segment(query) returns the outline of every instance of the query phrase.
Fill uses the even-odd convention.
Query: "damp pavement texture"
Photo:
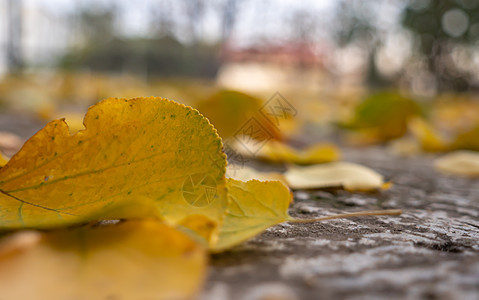
[[[282,300],[317,299],[479,299],[479,180],[444,175],[435,171],[432,165],[435,155],[425,155],[407,158],[397,158],[381,147],[355,149],[343,149],[343,160],[359,163],[374,169],[394,183],[389,190],[374,194],[339,191],[295,191],[295,203],[291,206],[290,214],[298,218],[311,218],[346,212],[382,209],[404,209],[401,216],[360,217],[305,224],[281,224],[267,230],[259,236],[231,250],[211,257],[209,275],[201,300]],[[24,115],[0,114],[0,129],[14,133],[26,140],[46,123]],[[265,171],[274,170],[272,166],[258,164],[253,166]]]
[[[269,229],[261,235],[225,253],[213,255],[211,261],[210,276],[201,300],[218,300],[222,299],[245,300],[349,299],[479,299],[479,180],[444,175],[435,171],[432,165],[435,155],[406,158],[399,158],[391,155],[382,147],[344,150],[343,159],[370,167],[379,172],[394,183],[390,189],[377,194],[353,193],[342,191],[295,191],[295,201],[290,210],[290,214],[298,218],[310,218],[345,212],[378,209],[403,209],[402,216],[360,217],[307,224],[281,224]]]

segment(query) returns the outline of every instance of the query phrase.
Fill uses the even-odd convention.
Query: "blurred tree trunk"
[[[22,0],[7,0],[7,42],[6,40],[7,66],[9,73],[15,73],[20,72],[23,66],[22,55]]]
[[[386,79],[379,73],[378,68],[378,67],[375,60],[377,53],[377,48],[379,47],[379,43],[376,42],[374,46],[373,44],[370,51],[369,50],[368,58],[367,79],[368,83],[372,88],[379,89],[383,89],[388,87],[391,85],[391,81]]]
[[[224,6],[223,14],[222,19],[222,32],[221,43],[225,44],[226,43],[227,44],[231,36],[236,19],[237,12],[238,0],[226,0]]]
[[[226,54],[230,48],[232,37],[233,29],[236,22],[236,18],[238,10],[238,0],[226,0],[223,5],[221,9],[222,26],[221,31],[221,37],[219,51],[218,55],[219,63],[223,64],[227,58]]]
[[[192,46],[191,58],[190,56],[189,61],[196,74],[200,74],[199,49],[199,45],[201,41],[202,27],[201,21],[204,16],[205,6],[206,3],[200,0],[185,0],[186,11],[188,18],[191,37],[192,43],[191,48]]]

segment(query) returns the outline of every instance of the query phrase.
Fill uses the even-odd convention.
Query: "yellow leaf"
[[[357,164],[345,162],[334,162],[332,163],[302,167],[290,167],[284,175],[289,185],[293,189],[308,189],[331,188],[343,188],[350,191],[369,191],[381,189],[384,184],[383,176],[371,169]]]
[[[281,162],[303,165],[323,163],[338,160],[340,156],[339,150],[335,145],[328,143],[321,143],[315,144],[303,150],[298,150],[291,147],[286,144],[279,142],[274,142],[274,141],[266,144],[258,153],[258,155],[267,160],[273,162]]]
[[[205,279],[207,257],[204,248],[199,246],[184,234],[156,221],[145,220],[143,221],[131,221],[113,225],[54,231],[48,233],[22,232],[17,234],[0,244],[0,290],[2,299],[44,299],[53,300],[76,299],[80,300],[105,299],[190,299],[197,295]]]
[[[204,215],[216,222],[220,222],[227,205],[224,182],[226,160],[222,150],[221,140],[208,120],[193,109],[165,99],[153,98],[107,99],[91,107],[84,119],[85,129],[71,136],[65,122],[61,120],[52,121],[25,143],[23,147],[0,171],[0,227],[5,228],[61,226],[100,219],[160,216],[175,224],[189,215]]]
[[[479,124],[476,125],[476,126],[472,128],[457,135],[455,139],[451,144],[451,148],[454,149],[463,149],[479,151]]]
[[[274,163],[290,163],[304,165],[322,163],[334,161],[340,159],[340,150],[334,144],[328,143],[318,143],[310,146],[302,150],[295,149],[282,142],[276,141],[270,141],[265,143],[256,151],[252,151],[246,146],[238,142],[231,145],[237,152],[244,156],[255,157]],[[261,140],[255,142],[251,142],[251,144],[261,144]]]
[[[243,93],[234,91],[222,90],[213,95],[209,98],[203,101],[198,102],[195,106],[198,110],[208,118],[218,131],[222,138],[230,137],[240,133],[244,134],[246,130],[241,130],[252,124],[258,128],[254,127],[254,132],[259,129],[264,130],[268,136],[277,139],[281,138],[280,132],[273,124],[260,113],[261,108],[263,104],[262,100]]]
[[[8,158],[7,160],[1,152],[0,153],[0,167],[2,167],[8,162]]]
[[[277,181],[262,182],[255,180],[244,182],[231,179],[227,179],[229,204],[223,224],[221,228],[218,240],[214,245],[210,247],[212,251],[222,251],[255,236],[271,226],[287,221],[290,218],[287,213],[288,207],[292,199],[292,196],[288,189],[281,183]]]
[[[407,131],[407,122],[409,118],[420,113],[419,106],[411,99],[405,97],[395,92],[387,91],[372,95],[357,106],[353,120],[342,126],[347,128],[357,130],[368,143],[379,142],[396,138],[403,136]]]
[[[230,200],[224,221],[217,241],[209,247],[212,252],[219,252],[230,248],[257,235],[272,226],[285,222],[301,223],[304,222],[315,222],[332,219],[371,215],[397,215],[402,212],[399,210],[391,210],[358,212],[342,214],[311,219],[296,219],[288,215],[288,208],[292,200],[292,195],[288,189],[281,183],[277,181],[273,181],[263,182],[255,180],[244,182],[231,179],[227,179],[228,192],[228,196]]]
[[[423,119],[418,117],[409,119],[408,126],[413,135],[417,138],[422,148],[426,151],[430,151],[434,152],[447,150],[447,143],[433,127]]]
[[[449,136],[454,136],[461,132],[465,132],[471,129],[475,126],[478,126],[479,104],[475,95],[467,93],[459,94],[447,94],[443,93],[438,95],[430,108],[431,110],[429,114],[434,125]]]
[[[206,246],[216,243],[217,239],[217,226],[218,224],[207,217],[202,215],[191,215],[183,219],[179,224],[181,229],[182,229],[188,233],[200,243]]]
[[[435,161],[434,166],[440,171],[446,173],[469,177],[479,177],[479,152],[462,150],[463,151],[456,151],[445,155],[439,158]]]
[[[244,181],[248,181],[254,179],[260,181],[279,181],[288,186],[284,177],[281,173],[271,172],[261,172],[247,166],[238,166],[233,164],[227,166],[226,175],[227,178],[232,178],[236,180]]]

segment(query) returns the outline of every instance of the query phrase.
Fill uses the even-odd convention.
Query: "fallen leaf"
[[[292,163],[302,165],[315,164],[329,162],[338,160],[340,156],[340,151],[334,144],[328,143],[317,143],[302,150],[298,150],[280,142],[276,142],[272,141],[261,148],[258,154],[262,158],[272,162],[279,162]]]
[[[8,161],[8,160],[0,151],[0,167],[3,167]]]
[[[293,166],[288,169],[284,174],[289,186],[293,189],[309,189],[332,188],[343,188],[349,191],[371,191],[381,189],[384,184],[383,176],[371,169],[357,164],[346,162],[334,162],[330,163],[303,167]]]
[[[479,152],[463,150],[449,153],[437,159],[434,163],[435,168],[440,171],[448,174],[452,174],[461,176],[472,177],[479,177]]]
[[[451,144],[450,148],[453,149],[459,149],[472,150],[479,151],[479,124],[476,125],[476,126],[466,131],[459,133]]]
[[[412,117],[420,114],[420,108],[413,100],[405,97],[395,92],[388,91],[375,94],[366,99],[358,105],[355,111],[355,115],[352,120],[341,125],[342,127],[354,130],[359,133],[362,139],[369,143],[379,142],[396,138],[403,136],[407,131],[407,127],[408,119]]]
[[[183,230],[190,234],[200,243],[208,247],[211,252],[221,252],[239,244],[255,236],[270,227],[285,221],[294,219],[288,216],[287,212],[289,204],[292,202],[292,194],[283,182],[277,181],[261,181],[257,180],[241,181],[230,178],[226,179],[228,194],[228,206],[225,212],[225,217],[219,229],[219,234],[215,236],[212,233],[212,225],[210,220],[200,215],[190,216],[179,224]]]
[[[225,178],[226,158],[222,150],[221,140],[208,120],[191,108],[160,98],[137,98],[133,99],[108,99],[90,108],[84,119],[85,129],[70,136],[66,123],[62,120],[53,121],[26,142],[22,149],[0,170],[0,228],[9,229],[25,227],[44,228],[68,225],[102,219],[159,217],[190,232],[213,251],[221,251],[252,237],[271,226],[285,221],[300,222],[286,214],[292,196],[287,187],[280,182],[274,181],[261,182],[255,180],[243,182]],[[351,180],[346,176],[347,181],[337,181],[348,189],[369,189],[363,178]],[[349,167],[345,172],[354,173],[354,168]],[[310,222],[315,220],[300,220]]]
[[[176,223],[190,215],[203,215],[218,223],[222,218],[227,205],[224,182],[226,160],[222,150],[221,140],[208,120],[193,109],[164,98],[107,99],[91,107],[84,118],[85,129],[71,136],[64,120],[52,121],[25,143],[23,147],[0,171],[0,227],[6,228],[62,226],[94,220],[152,216],[165,218],[169,222]]]
[[[455,136],[461,132],[465,132],[471,129],[475,126],[478,126],[479,104],[474,94],[467,93],[457,94],[450,94],[444,93],[438,95],[432,105],[428,114],[434,127],[440,129],[449,136]]]
[[[296,149],[282,142],[272,140],[264,143],[258,150],[254,152],[242,143],[235,143],[232,145],[235,150],[243,156],[259,158],[263,160],[275,163],[290,163],[304,165],[322,163],[334,161],[340,159],[340,150],[334,144],[328,143],[318,143],[301,150]],[[251,144],[261,144],[261,141],[248,143]]]
[[[381,215],[397,215],[401,214],[402,210],[390,210],[368,211],[348,213],[309,219],[297,219],[288,215],[288,208],[292,200],[292,193],[281,182],[275,181],[271,181],[263,182],[255,180],[244,182],[231,179],[227,179],[227,184],[229,192],[228,196],[230,200],[217,242],[209,246],[212,252],[218,252],[226,250],[257,235],[270,227],[284,222],[301,223],[308,223],[334,219],[360,216]]]
[[[260,233],[266,229],[272,226],[286,221],[290,218],[287,213],[289,205],[292,200],[292,196],[290,192],[281,182],[275,181],[262,182],[255,180],[244,182],[232,179],[227,179],[228,193],[229,202],[224,221],[220,230],[218,241],[209,248],[215,252],[222,251],[249,239]]]
[[[433,152],[444,151],[448,148],[447,142],[427,121],[419,117],[415,117],[410,119],[408,123],[408,129],[412,132],[413,136],[417,139],[423,150]]]
[[[153,220],[129,221],[114,225],[59,230],[46,233],[32,232],[21,232],[4,239],[0,246],[0,287],[2,299],[46,299],[50,300],[79,299],[191,299],[198,293],[205,279],[207,258],[205,249],[194,242],[186,234]]]
[[[281,173],[273,172],[260,172],[253,168],[247,166],[229,165],[228,164],[226,172],[226,177],[231,178],[236,180],[245,181],[253,180],[254,179],[260,181],[279,181],[288,186],[284,177]]]
[[[207,99],[196,103],[194,107],[198,109],[202,114],[208,118],[218,131],[221,137],[224,138],[247,133],[254,135],[256,132],[261,131],[270,138],[281,139],[281,134],[271,121],[265,118],[260,112],[263,105],[263,101],[259,99],[237,91],[222,90],[216,93]]]
[[[191,237],[195,238],[196,241],[206,247],[213,244],[217,242],[218,236],[218,224],[207,217],[202,215],[190,215],[184,219],[178,224],[180,228],[189,233]]]

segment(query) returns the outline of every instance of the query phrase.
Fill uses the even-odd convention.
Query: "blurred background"
[[[296,124],[284,130],[285,139],[306,135],[315,140],[336,139],[338,129],[360,133],[359,137],[341,139],[357,144],[381,143],[412,134],[424,144],[424,137],[438,139],[440,143],[452,143],[462,134],[477,130],[479,110],[477,96],[479,85],[479,0],[306,0],[302,1],[286,0],[137,0],[0,0],[0,129],[27,138],[51,118],[66,117],[73,128],[78,127],[86,107],[104,98],[112,97],[163,96],[194,106],[205,101],[228,101],[211,99],[221,91],[236,91],[266,103],[277,91],[297,110]],[[391,126],[393,134],[377,133],[387,120],[380,115],[401,119]],[[410,123],[411,116],[420,117],[421,122]]]

